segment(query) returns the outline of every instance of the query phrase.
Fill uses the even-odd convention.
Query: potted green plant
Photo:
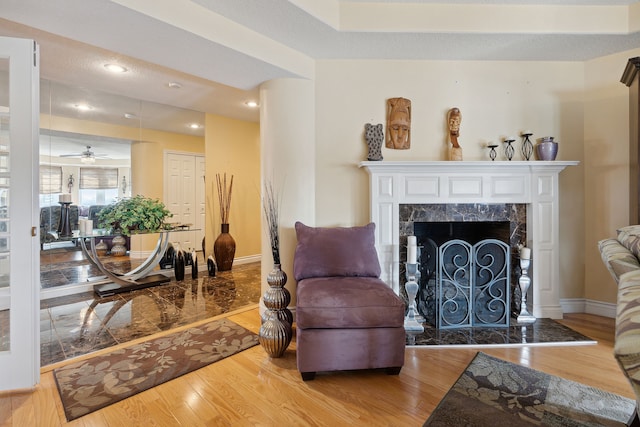
[[[120,199],[116,202],[105,207],[97,214],[99,226],[124,235],[128,235],[138,232],[155,232],[159,230],[167,228],[166,219],[172,217],[172,213],[159,200],[138,195],[133,197]]]

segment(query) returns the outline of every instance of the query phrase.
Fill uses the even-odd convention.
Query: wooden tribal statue
[[[410,100],[403,98],[392,98],[387,100],[387,125],[386,140],[385,147],[393,149],[410,149],[411,104]]]
[[[449,159],[452,161],[462,161],[462,149],[459,144],[458,139],[460,132],[461,117],[461,113],[459,109],[454,107],[449,110],[447,115],[447,119],[449,131],[450,140],[452,145],[450,152]]]

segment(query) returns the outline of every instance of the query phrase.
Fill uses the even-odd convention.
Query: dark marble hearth
[[[577,332],[551,319],[543,318],[530,325],[518,325],[516,321],[512,319],[511,326],[495,328],[474,328],[438,329],[431,325],[424,323],[425,333],[407,333],[407,345],[416,346],[445,346],[468,345],[482,346],[487,345],[566,345],[595,344],[596,341]]]

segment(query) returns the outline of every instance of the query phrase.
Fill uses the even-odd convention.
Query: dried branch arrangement
[[[263,208],[267,225],[267,230],[269,235],[270,243],[274,264],[280,264],[279,245],[279,215],[277,195],[276,194],[271,183],[269,183],[264,185]]]
[[[233,182],[233,176],[232,174],[228,188],[227,185],[227,177],[225,172],[222,178],[220,174],[216,174],[216,178],[218,195],[220,214],[220,219],[222,224],[229,224],[229,215],[231,203],[232,190]]]

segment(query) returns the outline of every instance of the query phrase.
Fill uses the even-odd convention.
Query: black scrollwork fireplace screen
[[[510,253],[508,244],[495,239],[485,239],[473,245],[463,240],[454,239],[446,242],[438,247],[436,267],[437,317],[438,327],[442,329],[483,326],[488,327],[508,327],[510,315]]]
[[[485,214],[482,209],[465,205],[465,210],[458,206],[455,215],[428,215],[413,211],[411,227],[420,248],[419,265],[421,275],[417,301],[418,313],[425,322],[437,328],[460,328],[476,326],[508,326],[513,314],[519,312],[518,302],[517,290],[511,287],[517,281],[512,270],[514,245],[526,238],[521,228],[527,219],[520,218],[516,221],[500,212],[489,210]],[[447,243],[452,253],[444,253],[444,259],[457,257],[455,262],[466,267],[456,267],[453,262],[440,262],[440,251]],[[456,280],[446,279],[447,275],[451,277],[458,277],[461,286],[457,288],[452,285]],[[460,245],[449,243],[457,240],[465,243]],[[478,313],[478,305],[484,306]],[[457,307],[462,307],[457,312],[453,309]],[[494,242],[490,246],[484,242]],[[441,312],[446,316],[440,319]]]

